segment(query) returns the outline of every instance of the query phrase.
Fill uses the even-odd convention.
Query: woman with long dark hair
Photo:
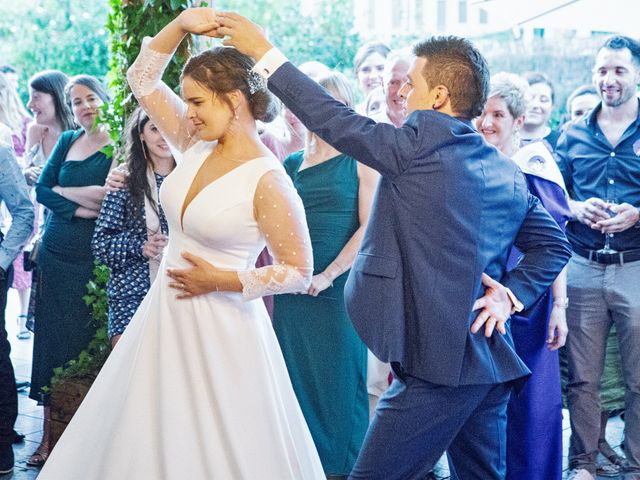
[[[97,221],[92,244],[94,257],[111,268],[107,291],[109,304],[108,333],[114,347],[146,294],[157,274],[163,251],[168,239],[168,223],[158,199],[159,190],[162,183],[175,166],[175,160],[164,138],[142,108],[138,107],[129,117],[124,132],[124,161],[129,174],[124,188],[106,195]]]

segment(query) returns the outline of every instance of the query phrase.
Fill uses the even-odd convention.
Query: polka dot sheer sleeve
[[[162,76],[164,71],[172,58],[172,54],[165,54],[154,51],[148,45],[152,38],[146,36],[142,43],[140,51],[136,59],[127,72],[127,80],[134,95],[149,117],[172,147],[181,152],[187,149],[192,140],[186,105],[180,97],[168,86],[162,82]]]
[[[243,297],[248,300],[268,295],[287,293],[306,293],[313,273],[313,260],[310,240],[303,205],[287,174],[281,170],[272,170],[264,175],[258,184],[254,199],[254,214],[260,229],[264,235],[269,250],[274,260],[273,265],[237,273],[243,286]]]

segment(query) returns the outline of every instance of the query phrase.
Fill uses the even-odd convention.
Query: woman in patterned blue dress
[[[107,289],[109,309],[108,324],[108,334],[114,347],[153,282],[167,241],[168,227],[164,213],[158,201],[158,192],[163,181],[176,165],[173,155],[161,134],[139,106],[131,115],[125,128],[125,142],[124,157],[128,175],[125,187],[108,193],[104,200],[96,225],[92,245],[93,255],[100,261],[110,267],[111,273]]]

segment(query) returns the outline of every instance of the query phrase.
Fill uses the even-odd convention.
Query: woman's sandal
[[[47,449],[41,445],[27,461],[26,464],[32,467],[42,467],[45,463],[49,455],[48,447]]]
[[[17,333],[16,337],[21,340],[26,340],[30,338],[31,337],[31,333],[26,327],[22,327],[25,328],[18,333]],[[18,317],[18,321],[19,323],[19,319],[24,318],[26,322],[27,316],[28,315],[19,315]]]

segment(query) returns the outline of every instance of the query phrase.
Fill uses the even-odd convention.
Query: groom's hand
[[[228,36],[223,42],[224,45],[235,47],[242,53],[252,57],[257,61],[274,46],[267,39],[262,28],[241,15],[231,12],[218,12],[216,16],[216,21],[218,24],[217,32],[219,36]]]
[[[506,332],[505,324],[510,317],[513,304],[504,286],[484,273],[482,275],[482,283],[486,287],[485,295],[475,302],[472,309],[473,311],[481,309],[471,327],[471,333],[477,333],[484,324],[485,327],[485,336],[490,337],[496,328],[503,336]]]

